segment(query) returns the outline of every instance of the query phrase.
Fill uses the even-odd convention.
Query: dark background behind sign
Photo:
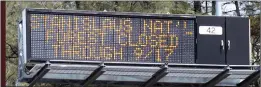
[[[194,20],[170,19],[143,18],[135,17],[130,18],[124,17],[114,17],[92,16],[61,15],[45,14],[30,14],[31,47],[31,59],[42,59],[46,60],[51,59],[60,59],[83,60],[113,61],[124,61],[147,62],[162,62],[185,63],[194,63],[195,54],[194,47]]]

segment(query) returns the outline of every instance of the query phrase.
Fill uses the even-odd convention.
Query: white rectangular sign
[[[199,34],[204,35],[222,35],[222,27],[220,26],[199,26]]]

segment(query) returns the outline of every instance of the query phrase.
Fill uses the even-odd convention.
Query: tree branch
[[[239,6],[238,1],[235,1],[236,12],[237,16],[241,16],[239,9]]]
[[[12,44],[6,43],[7,46],[9,46],[12,53],[8,56],[5,57],[7,58],[18,58],[18,51],[17,47],[10,45]]]
[[[12,74],[7,77],[6,81],[8,81],[11,77],[12,76],[16,73],[14,71]]]
[[[231,2],[227,2],[223,4],[222,3],[222,7],[228,4],[231,4]]]
[[[230,10],[232,11],[222,12],[226,14],[227,13],[232,12],[237,10]]]
[[[10,59],[14,59],[19,57],[6,56],[6,58]]]

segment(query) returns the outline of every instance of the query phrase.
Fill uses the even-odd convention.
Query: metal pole
[[[218,16],[222,16],[221,3],[220,1],[216,1],[216,5],[215,6],[216,10],[215,15]]]
[[[0,9],[1,13],[1,31],[0,29],[1,35],[0,33],[1,37],[1,54],[0,52],[1,56],[0,60],[1,64],[0,62],[1,70],[0,75],[1,77],[0,82],[1,80],[1,84],[0,86],[2,87],[6,87],[5,76],[6,72],[5,61],[5,56],[6,56],[5,52],[5,48],[6,38],[5,40],[6,36],[5,37],[6,29],[6,2],[4,1],[0,1],[1,11]]]

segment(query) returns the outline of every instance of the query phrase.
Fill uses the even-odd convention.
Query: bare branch
[[[6,58],[11,59],[13,58],[14,59],[19,57],[6,56]]]
[[[12,76],[16,73],[14,71],[12,74],[7,77],[6,81],[8,81],[11,77]]]
[[[232,12],[237,10],[230,10],[232,11],[222,12],[226,14],[227,13]]]
[[[6,44],[10,49],[12,53],[9,55],[5,57],[9,59],[10,58],[18,58],[18,51],[17,47],[10,45],[12,44],[7,43]]]
[[[231,4],[231,2],[227,2],[223,4],[222,3],[222,7],[228,4]]]

